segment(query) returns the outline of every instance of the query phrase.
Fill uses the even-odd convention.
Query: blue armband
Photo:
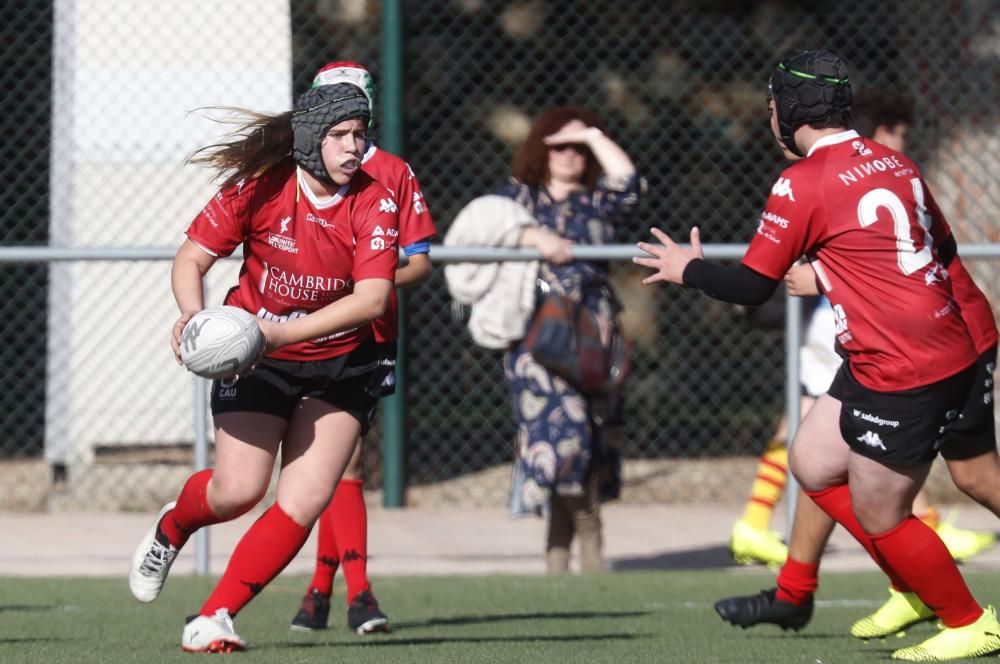
[[[429,253],[430,249],[430,241],[426,240],[406,245],[403,249],[404,255],[408,257],[416,254]]]

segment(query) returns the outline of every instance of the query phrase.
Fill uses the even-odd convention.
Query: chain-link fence
[[[460,206],[502,183],[514,148],[539,110],[559,102],[584,105],[600,113],[651,185],[637,215],[619,230],[618,242],[644,240],[653,224],[678,237],[698,223],[706,242],[746,242],[781,162],[767,128],[766,77],[779,56],[802,47],[832,48],[849,62],[856,91],[892,89],[914,100],[917,116],[908,144],[963,244],[999,241],[1000,175],[1000,6],[990,0],[755,2],[700,1],[436,0],[404,3],[404,107],[406,150],[443,235]],[[110,0],[21,2],[6,3],[1,45],[4,150],[0,242],[5,245],[176,247],[184,227],[214,191],[205,170],[183,166],[183,157],[224,131],[200,106],[238,106],[265,111],[286,110],[320,65],[334,58],[366,62],[380,79],[383,7],[375,0],[181,0],[171,3],[121,3]],[[0,396],[0,507],[91,506],[144,509],[175,493],[191,462],[193,388],[190,377],[173,365],[164,341],[174,316],[166,262],[5,264],[0,269],[3,392]],[[727,462],[755,454],[780,414],[783,395],[783,334],[750,327],[742,311],[678,289],[642,288],[634,271],[621,262],[613,274],[637,352],[628,391],[626,455],[633,471],[626,498],[697,499],[692,487],[668,496],[651,488],[656,478],[696,467],[695,484],[715,480],[741,498],[747,475]],[[481,504],[501,501],[512,450],[513,423],[498,355],[472,345],[461,318],[453,314],[440,272],[409,296],[407,471],[412,496],[423,487],[452,487],[435,499]],[[974,262],[970,268],[992,300],[1000,294],[996,262]],[[210,301],[218,301],[233,278],[232,265],[211,276]],[[370,486],[379,486],[378,444],[372,439],[367,456]]]

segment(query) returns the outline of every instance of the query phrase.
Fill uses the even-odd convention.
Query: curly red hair
[[[518,181],[533,187],[538,187],[547,183],[550,177],[548,169],[548,147],[543,140],[546,136],[553,134],[572,120],[578,120],[590,127],[596,127],[604,132],[606,127],[599,117],[591,111],[579,107],[559,106],[544,110],[534,122],[525,140],[516,151],[512,164],[512,174]],[[581,181],[589,190],[594,188],[601,171],[599,163],[589,150],[585,150],[586,164]]]

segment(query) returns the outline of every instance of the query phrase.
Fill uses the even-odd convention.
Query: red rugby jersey
[[[219,192],[187,228],[188,237],[211,254],[224,257],[243,244],[244,259],[237,285],[228,292],[224,303],[242,308],[258,316],[282,322],[309,314],[351,293],[356,282],[371,278],[393,280],[398,260],[398,211],[394,196],[364,173],[360,173],[328,200],[318,201],[294,165],[275,167],[260,177]],[[326,359],[348,353],[371,335],[370,325],[280,348],[268,357],[290,360]]]
[[[934,249],[950,235],[950,229],[915,166],[907,157],[850,131],[824,137],[813,146],[807,157],[786,169],[774,185],[743,263],[769,278],[780,279],[800,256],[807,255],[835,312],[837,337],[859,382],[877,391],[897,391],[930,384],[958,373],[976,361],[977,353],[952,292],[951,282]]]
[[[371,144],[363,157],[362,170],[391,192],[399,207],[399,247],[406,247],[414,243],[430,239],[436,232],[431,215],[426,204],[420,185],[408,163],[399,157]],[[388,307],[384,316],[374,321],[373,326],[376,342],[394,341],[398,336],[398,301],[394,290]]]
[[[989,301],[975,283],[965,268],[959,256],[956,256],[948,266],[948,270],[952,283],[953,293],[961,308],[961,315],[969,330],[978,353],[982,354],[998,342],[998,330]]]

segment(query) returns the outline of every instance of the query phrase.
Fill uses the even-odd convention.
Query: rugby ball
[[[201,310],[188,321],[181,334],[181,358],[185,367],[194,374],[207,378],[226,378],[245,373],[258,358],[264,348],[265,340],[255,316],[240,308],[231,306],[212,306]]]

